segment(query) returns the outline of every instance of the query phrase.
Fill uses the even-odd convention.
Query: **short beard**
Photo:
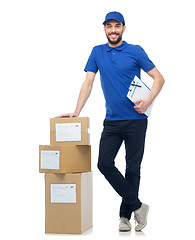
[[[118,39],[114,41],[110,40],[108,36],[107,37],[109,43],[113,45],[117,45],[121,40],[122,39],[122,35],[123,34],[119,35]]]

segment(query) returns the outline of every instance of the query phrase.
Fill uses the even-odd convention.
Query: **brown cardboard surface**
[[[50,121],[50,145],[89,145],[90,143],[90,136],[88,132],[89,124],[89,118],[87,117],[69,117],[67,118],[51,118]],[[56,124],[60,124],[61,123],[81,123],[81,141],[56,141]]]
[[[78,234],[82,233],[92,227],[92,172],[88,172],[84,173],[60,174],[45,173],[45,232],[48,233],[73,234]],[[51,203],[51,184],[76,184],[76,203]]]
[[[72,145],[59,145],[55,146],[51,145],[40,145],[39,148],[39,172],[42,173],[63,173],[84,172],[90,172],[91,170],[91,146],[89,145],[85,146],[79,145],[78,146]],[[41,160],[42,162],[41,156],[41,152],[44,151],[59,151],[59,169],[47,169],[41,168]]]

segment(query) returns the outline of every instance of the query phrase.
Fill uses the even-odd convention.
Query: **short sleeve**
[[[137,58],[138,64],[140,67],[141,68],[146,72],[147,72],[154,68],[155,67],[154,63],[150,60],[148,56],[144,50],[141,46],[137,45]]]
[[[96,61],[95,47],[93,48],[88,60],[86,65],[84,69],[84,71],[87,71],[85,72],[90,71],[96,73],[97,73],[98,69],[98,67]]]

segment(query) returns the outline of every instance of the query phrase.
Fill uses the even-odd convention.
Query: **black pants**
[[[114,121],[104,119],[104,128],[101,136],[99,150],[98,168],[118,194],[122,197],[122,202],[120,208],[120,217],[125,217],[130,219],[132,212],[141,207],[141,203],[138,197],[139,186],[140,180],[140,168],[144,150],[145,137],[147,126],[147,119],[131,120]],[[123,141],[124,140],[126,152],[126,166],[125,177],[121,174],[119,170],[115,167],[115,158],[118,151]]]

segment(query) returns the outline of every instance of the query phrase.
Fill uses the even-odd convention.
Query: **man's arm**
[[[152,103],[154,100],[158,95],[162,88],[165,81],[163,77],[156,67],[151,70],[147,72],[148,75],[154,79],[154,80],[149,96],[146,100],[139,100],[134,102],[135,105],[136,103],[136,106],[134,106],[135,110],[139,113],[143,114]]]
[[[86,78],[87,79],[83,82],[78,99],[75,111],[72,113],[63,114],[56,116],[56,118],[65,117],[78,117],[88,98],[91,92],[93,84],[95,77],[95,73],[93,72],[87,71]]]

